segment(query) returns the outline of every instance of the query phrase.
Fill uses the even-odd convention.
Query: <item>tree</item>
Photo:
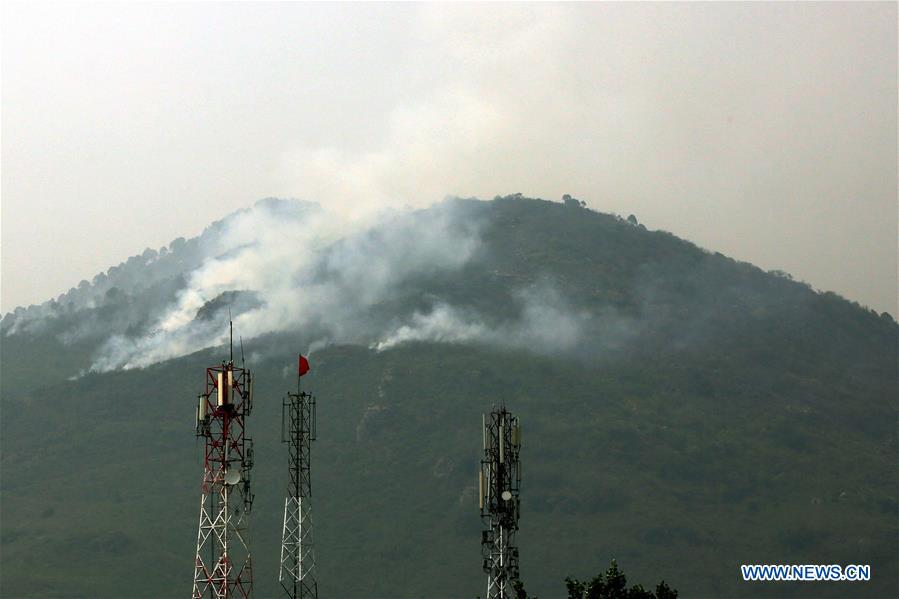
[[[182,250],[186,247],[186,241],[184,237],[178,237],[170,243],[169,247],[170,251],[174,252],[178,252]]]
[[[568,593],[568,599],[677,599],[678,593],[675,589],[671,589],[663,580],[657,584],[654,592],[644,589],[642,585],[635,585],[628,588],[626,576],[619,568],[616,561],[612,560],[611,565],[607,571],[598,575],[588,582],[584,582],[568,577],[565,582]],[[512,584],[515,599],[529,599],[523,584],[520,580],[516,580]]]
[[[523,584],[520,580],[515,580],[512,584],[515,599],[528,599],[528,596]],[[534,597],[530,599],[538,599]]]
[[[562,197],[563,204],[569,207],[582,208],[586,207],[586,203],[575,198],[574,198],[569,194],[564,194]]]
[[[662,580],[656,587],[655,592],[649,591],[638,584],[628,588],[626,576],[618,567],[617,563],[614,559],[605,574],[599,574],[587,583],[568,577],[565,581],[569,599],[676,599],[678,595],[677,591],[671,588]]]
[[[792,276],[788,273],[782,270],[771,270],[767,273],[780,278],[792,280]]]

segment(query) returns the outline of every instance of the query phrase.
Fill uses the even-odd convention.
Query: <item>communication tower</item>
[[[279,579],[286,596],[292,599],[307,598],[317,599],[317,584],[314,571],[315,562],[313,546],[313,533],[311,517],[311,442],[316,438],[316,402],[314,396],[300,390],[301,377],[309,370],[308,361],[301,355],[299,361],[296,393],[288,393],[282,403],[282,442],[288,443],[288,458],[289,482],[285,499]]]
[[[253,380],[250,371],[233,365],[233,355],[231,360],[206,369],[205,391],[198,396],[196,435],[205,439],[204,475],[202,487],[192,599],[213,598],[217,599],[251,597],[253,585],[252,561],[248,540],[248,518],[254,497],[250,484],[250,473],[253,463],[253,442],[246,434],[246,419],[252,410]]]
[[[521,439],[520,421],[502,406],[482,416],[484,456],[482,460],[479,475],[479,506],[482,520],[488,528],[482,532],[483,569],[487,575],[487,599],[508,599],[515,596],[513,584],[519,579],[519,558],[514,536],[518,528],[519,515],[520,463],[519,455]]]

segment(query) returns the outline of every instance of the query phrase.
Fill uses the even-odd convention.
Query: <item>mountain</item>
[[[211,225],[201,236],[135,257],[50,302],[5,315],[0,324],[0,556],[0,595],[14,597],[168,597],[190,593],[202,464],[194,432],[194,398],[203,384],[204,368],[227,358],[228,308],[256,379],[256,406],[249,425],[256,447],[252,528],[257,597],[276,596],[279,541],[287,460],[280,438],[280,399],[291,386],[296,352],[312,350],[312,371],[302,381],[318,398],[318,439],[313,445],[313,509],[319,586],[326,597],[470,597],[483,593],[476,486],[481,412],[502,401],[523,421],[521,573],[529,592],[546,598],[564,595],[564,577],[590,578],[615,558],[632,580],[648,586],[663,578],[684,596],[885,597],[899,589],[899,480],[896,475],[897,325],[892,319],[778,273],[770,273],[620,217],[516,195],[483,201],[455,199],[413,213],[397,213],[366,226],[332,227],[328,215],[316,205],[269,199]],[[872,564],[869,583],[742,583],[738,569],[742,563]]]

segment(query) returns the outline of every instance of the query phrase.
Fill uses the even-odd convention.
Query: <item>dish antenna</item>
[[[512,494],[511,492],[507,490],[502,492],[501,497],[504,501],[508,501],[512,498]]]
[[[224,484],[233,486],[239,483],[241,479],[241,472],[239,468],[233,468],[228,470],[225,474],[224,479]]]

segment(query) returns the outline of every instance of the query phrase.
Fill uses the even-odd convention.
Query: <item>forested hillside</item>
[[[481,412],[502,401],[524,422],[520,568],[528,592],[546,598],[564,595],[564,577],[588,578],[616,559],[634,582],[664,579],[684,597],[887,597],[899,589],[897,441],[897,323],[832,293],[820,293],[782,273],[769,273],[628,220],[567,204],[509,196],[492,201],[454,200],[346,237],[333,236],[285,278],[294,286],[264,280],[204,296],[190,323],[173,325],[204,272],[247,254],[252,242],[225,245],[225,218],[197,238],[143,253],[46,305],[6,315],[0,323],[1,595],[13,597],[184,596],[190,589],[202,465],[194,433],[194,398],[203,385],[204,368],[227,359],[228,347],[185,344],[226,334],[229,308],[241,333],[247,364],[256,374],[256,407],[249,426],[256,443],[252,542],[258,597],[275,596],[286,461],[280,438],[281,397],[292,385],[294,355],[314,349],[304,387],[318,396],[318,438],[313,447],[313,503],[319,588],[330,597],[472,597],[483,592],[476,484]],[[872,582],[836,584],[742,583],[740,563],[872,564]],[[313,205],[267,199],[253,208],[286,225],[319,214]],[[279,262],[292,260],[292,249],[278,247]],[[136,360],[145,350],[160,358],[144,364]]]

